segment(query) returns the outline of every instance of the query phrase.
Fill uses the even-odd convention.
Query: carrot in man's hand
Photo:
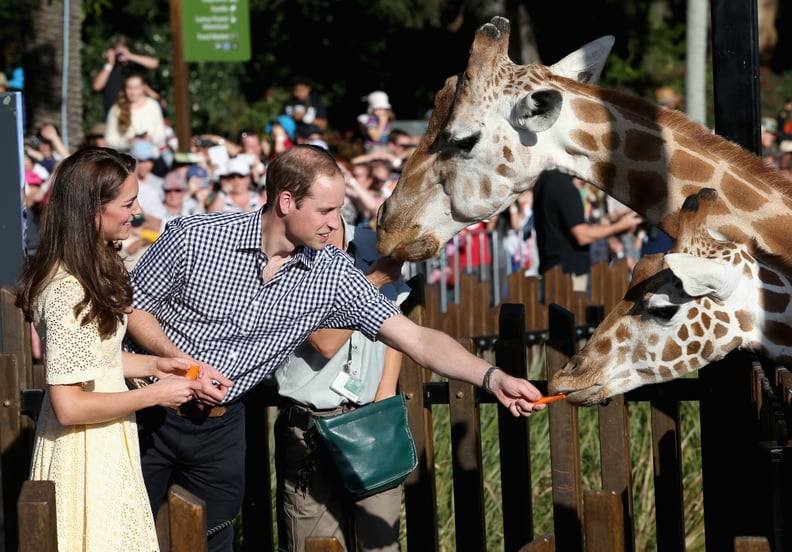
[[[200,370],[200,366],[198,365],[192,365],[187,372],[186,377],[187,377],[193,381],[195,381],[197,378],[199,374]]]
[[[567,394],[561,392],[560,394],[549,396],[542,397],[534,402],[534,404],[546,404],[567,398]]]

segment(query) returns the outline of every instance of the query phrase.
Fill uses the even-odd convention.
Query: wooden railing
[[[657,549],[663,552],[685,551],[679,401],[700,401],[701,407],[706,540],[707,551],[786,552],[792,544],[789,499],[792,479],[787,438],[792,382],[789,371],[741,354],[702,370],[700,377],[640,388],[598,408],[602,489],[582,488],[577,409],[562,402],[549,407],[553,508],[553,532],[536,537],[533,525],[534,494],[530,461],[531,419],[515,418],[498,407],[498,439],[504,551],[635,551],[627,404],[646,401],[651,405],[652,461],[654,465]],[[594,286],[591,299],[571,291],[571,283],[561,274],[548,274],[543,281],[545,302],[537,302],[538,279],[511,277],[509,302],[494,307],[485,304],[479,282],[461,283],[472,288],[467,310],[432,311],[431,301],[441,290],[417,285],[402,310],[416,322],[448,330],[473,352],[485,356],[513,375],[527,377],[527,367],[543,354],[548,375],[559,369],[585,338],[596,317],[615,303],[626,284],[617,270],[596,268],[606,280]],[[480,407],[494,399],[470,384],[433,379],[427,370],[406,358],[399,385],[408,398],[409,418],[419,455],[419,464],[404,485],[406,547],[413,550],[440,550],[437,503],[450,499],[437,493],[433,407],[448,406],[451,442],[455,536],[458,550],[488,550]],[[33,424],[29,414],[34,413],[44,380],[29,358],[29,329],[21,320],[9,290],[1,290],[3,352],[0,356],[0,390],[4,405],[0,428],[5,550],[16,550],[32,533],[43,534],[39,519],[47,513],[41,499],[30,502],[26,479]],[[259,385],[245,399],[248,422],[248,480],[242,516],[244,550],[274,550],[269,440],[271,406],[277,403],[273,388]],[[158,521],[163,550],[198,550],[206,531],[198,502],[186,499],[176,518],[183,521],[166,525],[179,538],[165,537],[162,513]],[[311,550],[335,550],[333,542],[312,538]],[[19,526],[22,538],[17,539],[17,500],[20,504]],[[544,391],[547,379],[533,380]]]

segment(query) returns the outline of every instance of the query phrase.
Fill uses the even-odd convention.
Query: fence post
[[[529,419],[521,417],[516,418],[498,404],[498,423],[500,452],[504,542],[505,550],[514,550],[533,538],[533,494],[530,461],[530,442]],[[513,377],[527,378],[527,342],[525,328],[525,305],[506,303],[501,306],[499,322],[499,338],[495,345],[495,353],[497,365]]]
[[[37,481],[27,480],[23,483],[17,504],[19,543],[19,552],[58,552],[55,493],[55,483],[51,481]]]
[[[582,519],[583,521],[578,416],[576,408],[563,401],[550,406],[548,415],[550,427],[554,533],[557,541],[557,549],[570,552],[583,550]],[[546,361],[547,377],[548,381],[556,371],[560,370],[575,350],[576,337],[574,313],[552,302],[548,307],[549,335],[546,350]]]
[[[205,502],[177,484],[170,486],[168,497],[169,548],[170,552],[207,552],[207,527]]]
[[[587,491],[584,496],[585,532],[586,552],[625,552],[625,532],[622,499],[619,495],[611,491]]]

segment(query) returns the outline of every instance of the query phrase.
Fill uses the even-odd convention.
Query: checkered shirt
[[[170,340],[187,355],[211,365],[234,382],[223,402],[232,402],[273,372],[313,331],[319,328],[355,328],[374,341],[383,321],[400,312],[398,306],[379,292],[354,265],[350,256],[330,244],[318,251],[299,246],[294,254],[265,285],[261,276],[268,257],[262,252],[261,215],[266,206],[253,213],[201,214],[174,219],[139,261],[130,275],[134,291],[133,307],[153,314]],[[127,351],[146,352],[128,338],[126,342]]]

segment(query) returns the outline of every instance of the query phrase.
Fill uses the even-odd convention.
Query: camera
[[[208,148],[212,147],[216,144],[210,139],[203,138],[200,138],[196,139],[195,144],[197,147]]]

